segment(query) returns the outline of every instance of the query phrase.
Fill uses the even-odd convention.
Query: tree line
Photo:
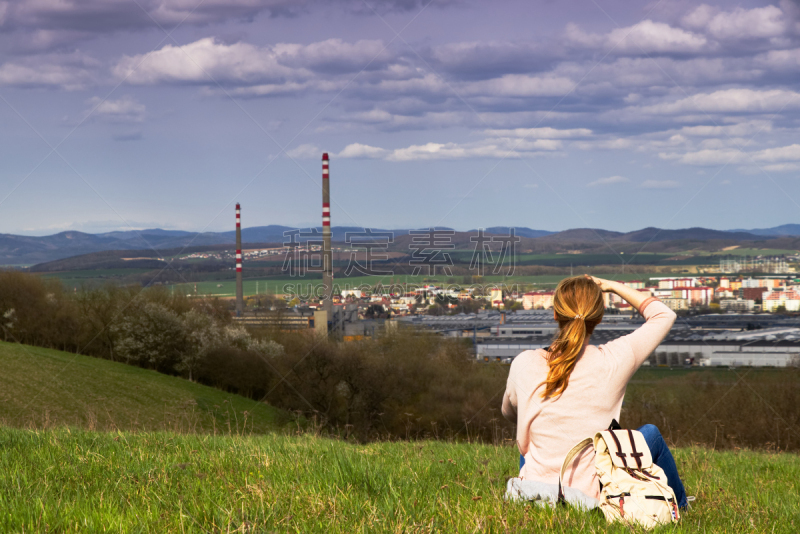
[[[471,342],[402,329],[354,342],[332,342],[311,332],[283,332],[269,329],[249,331],[234,323],[227,300],[190,298],[162,287],[146,288],[109,285],[74,292],[65,289],[58,280],[15,271],[0,271],[0,326],[4,340],[72,352],[115,361],[181,377],[264,402],[296,413],[319,429],[358,440],[422,438],[479,439],[494,441],[512,438],[513,428],[498,412],[507,374],[505,367],[475,365]]]
[[[309,332],[248,331],[233,322],[228,301],[189,298],[160,287],[145,289],[110,285],[77,292],[66,291],[58,281],[15,271],[0,271],[0,334],[5,341],[35,345],[112,360],[178,376],[294,412],[323,432],[360,441],[383,439],[463,439],[514,443],[514,425],[504,420],[499,409],[508,374],[506,365],[476,363],[470,341],[400,328],[374,337],[352,342],[333,342]],[[744,371],[734,387],[716,370],[698,371],[688,375],[653,375],[653,387],[637,387],[626,395],[620,424],[633,429],[644,423],[657,423],[667,439],[679,445],[702,444],[717,448],[753,447],[800,451],[800,368],[779,371]]]

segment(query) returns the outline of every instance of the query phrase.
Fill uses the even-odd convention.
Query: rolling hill
[[[0,424],[23,428],[44,428],[54,426],[69,426],[100,430],[146,431],[167,430],[180,432],[215,433],[246,432],[259,434],[275,431],[292,421],[290,415],[271,406],[182,379],[115,362],[43,348],[4,342],[0,342]]]
[[[166,251],[172,249],[207,250],[209,246],[220,245],[235,245],[235,231],[223,232],[191,232],[154,229],[137,231],[122,231],[97,234],[69,231],[47,236],[24,236],[8,234],[0,234],[0,265],[30,265],[48,262],[85,254],[109,251],[128,251],[153,250]],[[282,243],[288,240],[283,233],[294,230],[312,230],[276,225],[242,228],[242,238],[244,242],[253,244],[274,243]],[[363,232],[362,227],[338,226],[332,228],[333,240],[344,242],[347,232]],[[406,229],[393,230],[371,229],[376,232],[392,231],[397,236],[407,235],[410,230]],[[320,236],[322,230],[319,226],[317,230]]]
[[[770,236],[800,236],[800,224],[787,224],[774,227],[768,228],[744,230],[740,229],[734,230],[730,230],[730,232],[745,232],[757,235]]]
[[[76,232],[64,232],[49,236],[36,237],[0,234],[0,265],[37,265],[69,259],[64,265],[52,264],[38,270],[61,270],[79,268],[87,263],[96,268],[106,268],[135,251],[137,258],[152,259],[147,264],[137,265],[131,263],[126,267],[160,268],[154,263],[159,257],[185,253],[230,249],[235,243],[235,232],[216,232],[195,233],[180,231],[152,229],[139,232],[132,231],[91,234]],[[588,228],[571,229],[559,232],[551,232],[515,226],[515,235],[520,238],[520,249],[538,252],[562,252],[578,250],[592,252],[612,244],[619,251],[637,249],[636,244],[646,244],[649,252],[665,250],[675,251],[695,248],[700,242],[709,242],[712,250],[733,245],[755,244],[772,240],[795,239],[794,228],[800,225],[786,225],[769,230],[776,233],[737,231],[725,231],[702,228],[674,229],[662,229],[650,227],[630,232],[620,232]],[[241,234],[246,248],[279,246],[288,240],[284,232],[302,229],[276,225],[244,228]],[[395,240],[388,248],[393,251],[408,251],[412,238],[409,229],[390,230],[370,229],[374,232],[392,232]],[[474,242],[469,239],[477,234],[477,229],[466,232],[455,232],[450,240],[460,249],[471,248]],[[344,244],[347,233],[364,231],[361,227],[338,226],[332,228],[333,240]],[[485,229],[487,235],[508,235],[510,227],[498,226]],[[787,248],[771,245],[770,248]]]

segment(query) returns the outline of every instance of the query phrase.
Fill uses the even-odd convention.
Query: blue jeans
[[[670,451],[658,428],[654,425],[650,424],[646,424],[638,429],[643,435],[650,450],[654,463],[660,467],[666,475],[668,484],[674,492],[680,508],[684,508],[688,505],[686,493],[678,472],[676,464]]]
[[[666,443],[657,427],[651,424],[646,424],[637,430],[642,433],[651,452],[653,462],[665,472],[668,484],[674,492],[680,508],[685,508],[688,504],[684,487],[678,473],[677,467],[673,457]],[[525,462],[524,456],[520,455],[520,470]]]

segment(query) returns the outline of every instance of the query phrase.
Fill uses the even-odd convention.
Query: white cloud
[[[684,16],[681,21],[684,26],[696,30],[703,30],[717,13],[719,12],[719,9],[706,4],[702,4]]]
[[[410,115],[395,114],[379,109],[374,109],[369,111],[350,114],[341,117],[340,122],[374,125],[382,129],[421,129],[438,128],[450,126],[463,126],[473,120],[475,116],[471,111],[451,111],[415,113]]]
[[[440,76],[429,73],[418,74],[404,79],[382,79],[376,84],[369,87],[372,91],[382,94],[403,95],[410,94],[414,95],[419,94],[441,94],[445,92],[452,96],[452,87],[447,84]]]
[[[570,22],[565,26],[565,37],[567,41],[588,48],[594,48],[602,46],[605,40],[604,36],[597,34],[592,34],[584,32],[577,24]]]
[[[679,182],[672,180],[646,180],[639,186],[647,189],[672,189],[680,187],[681,184]]]
[[[517,137],[539,139],[545,138],[550,139],[558,139],[578,137],[588,137],[592,135],[592,131],[586,128],[568,129],[559,129],[548,127],[539,127],[535,128],[497,129],[484,130],[484,134],[495,137]]]
[[[680,28],[673,27],[665,23],[652,21],[648,19],[628,27],[617,28],[604,35],[584,33],[576,24],[568,24],[566,28],[566,38],[573,43],[586,48],[604,48],[614,53],[632,54],[637,55],[657,53],[684,53],[699,52],[707,46],[707,39],[702,35],[698,35]]]
[[[92,82],[92,76],[90,72],[85,66],[65,64],[56,59],[53,63],[47,60],[36,63],[29,61],[25,63],[18,63],[8,62],[0,65],[0,85],[13,86],[43,86],[60,87],[66,90],[79,90],[84,88]]]
[[[462,147],[456,143],[428,143],[424,145],[413,145],[403,149],[397,149],[392,152],[388,159],[394,161],[404,161],[434,159],[442,159],[463,158],[468,156],[467,151]]]
[[[684,20],[698,29],[703,28],[715,38],[736,40],[758,38],[772,38],[781,36],[787,31],[788,23],[783,12],[779,7],[770,5],[765,7],[749,9],[738,7],[728,12],[719,12],[712,15],[713,9],[705,5],[699,7]]]
[[[757,161],[775,162],[780,161],[800,161],[800,144],[793,144],[788,146],[765,149],[757,152],[752,156]]]
[[[800,93],[779,89],[762,90],[739,88],[721,90],[710,93],[702,93],[690,96],[671,103],[665,103],[642,107],[637,110],[643,113],[665,115],[697,112],[704,113],[753,113],[776,112],[786,109],[800,109]]]
[[[354,120],[366,123],[382,123],[392,121],[395,116],[387,111],[380,109],[373,109],[366,112],[361,112],[353,114],[350,118],[350,120]]]
[[[356,154],[371,154],[363,157],[375,157],[384,156],[386,160],[396,162],[453,159],[482,158],[508,158],[531,157],[542,154],[555,152],[562,149],[561,141],[548,139],[526,140],[510,138],[492,138],[470,143],[427,143],[423,145],[414,145],[389,151],[378,152],[384,150],[376,147],[361,145],[351,151]]]
[[[613,139],[604,139],[589,141],[580,141],[575,143],[576,147],[582,150],[611,149],[626,149],[633,146],[633,140],[626,138],[617,138]]]
[[[295,13],[309,2],[305,0],[207,0],[200,3],[181,0],[140,0],[132,5],[127,2],[100,0],[61,1],[57,0],[31,0],[23,2],[1,2],[0,7],[0,20],[13,24],[13,28],[29,28],[50,27],[58,29],[78,29],[95,34],[146,27],[152,29],[154,22],[166,26],[179,23],[200,25],[232,19],[241,19],[255,16],[259,12],[266,11],[273,15]],[[7,11],[5,5],[12,3],[12,9]]]
[[[797,72],[800,68],[800,48],[792,48],[794,49],[771,50],[763,54],[758,55],[754,59],[756,65],[762,68],[773,71],[780,71]]]
[[[286,78],[297,78],[298,74],[296,70],[280,65],[272,51],[245,43],[226,44],[217,42],[212,36],[181,46],[168,45],[147,55],[125,56],[113,69],[115,75],[125,79],[128,83],[143,84],[172,83],[199,83],[214,84],[215,81],[228,83],[232,82],[251,84],[267,81],[277,81]]]
[[[704,48],[707,43],[706,38],[678,28],[674,28],[664,23],[654,22],[650,20],[644,20],[630,27],[614,29],[607,36],[607,46],[614,47],[622,51],[638,53],[696,52]]]
[[[739,163],[745,161],[746,157],[745,153],[739,150],[729,149],[707,149],[693,152],[682,155],[674,155],[682,163],[692,165],[723,165],[733,163]],[[659,155],[664,159],[673,159],[672,157],[668,158],[663,155]]]
[[[772,122],[765,120],[756,120],[754,121],[744,121],[737,124],[685,126],[680,129],[681,134],[687,136],[710,137],[722,136],[723,137],[735,137],[748,136],[772,131]]]
[[[460,92],[466,95],[486,95],[496,97],[528,97],[551,96],[562,96],[575,89],[575,84],[570,79],[563,77],[533,76],[513,74],[509,74],[502,77],[465,84]]]
[[[91,108],[87,111],[92,111],[94,115],[112,122],[141,122],[144,120],[146,108],[145,106],[129,96],[124,96],[117,100],[104,100],[99,97],[94,97],[89,99],[88,103]]]
[[[298,95],[312,88],[324,91],[326,90],[331,91],[336,89],[332,84],[314,84],[306,82],[301,83],[293,82],[280,82],[272,84],[260,84],[251,86],[237,87],[224,90],[216,87],[212,87],[205,90],[203,92],[210,95],[227,95],[247,97],[261,97],[285,95]]]
[[[306,45],[296,44],[276,44],[272,50],[281,64],[329,72],[357,72],[364,68],[374,68],[382,65],[392,57],[382,40],[360,40],[353,43],[348,43],[336,38]]]
[[[385,156],[389,152],[385,149],[358,143],[354,143],[345,147],[338,155],[339,157],[350,158],[380,158]]]
[[[681,163],[692,165],[706,166],[711,165],[742,164],[757,162],[775,163],[784,162],[800,161],[800,144],[793,144],[787,146],[770,148],[748,152],[732,148],[712,148],[680,154],[676,153],[660,153],[659,158],[666,160],[677,160]],[[776,165],[773,170],[783,169]]]
[[[590,187],[610,185],[629,182],[629,179],[618,175],[614,175],[616,176],[612,176],[596,180],[587,184]]]
[[[315,145],[311,144],[303,144],[285,152],[288,157],[295,159],[316,159],[321,157],[322,150]]]
[[[384,66],[389,57],[381,41],[360,40],[354,43],[347,43],[339,39],[331,39],[306,45],[281,43],[262,47],[243,42],[228,44],[219,42],[212,36],[181,46],[167,45],[156,51],[146,54],[123,57],[113,69],[114,74],[129,83],[142,84],[175,83],[216,85],[215,83],[252,86],[252,94],[266,95],[278,92],[284,86],[292,90],[305,89],[310,80],[318,81],[317,89],[332,90],[336,86],[324,87],[326,79],[313,76],[315,71],[329,75],[335,75]]]
[[[497,138],[484,142],[492,145],[496,143],[504,150],[508,149],[517,152],[540,151],[553,151],[560,150],[563,146],[562,141],[550,139],[539,139],[532,141],[527,139]]]

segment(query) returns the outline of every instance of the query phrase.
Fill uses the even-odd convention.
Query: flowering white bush
[[[11,329],[13,329],[15,318],[15,308],[11,308],[2,313],[2,321],[0,321],[0,328],[2,328],[4,336],[4,340],[8,342],[8,334]]]
[[[225,340],[222,331],[210,316],[195,310],[191,310],[183,315],[182,321],[186,342],[186,346],[179,361],[174,368],[178,371],[188,372],[188,378],[192,380],[193,374],[210,351],[223,345]]]
[[[126,362],[166,372],[176,371],[187,374],[191,381],[211,351],[224,348],[232,348],[242,351],[254,352],[265,357],[272,357],[282,354],[284,348],[276,342],[254,339],[242,326],[221,324],[211,316],[193,308],[180,315],[163,304],[153,301],[137,305],[113,326],[117,340],[115,350]]]
[[[112,327],[118,336],[116,351],[126,362],[167,372],[178,363],[187,347],[187,343],[184,326],[180,316],[162,304],[151,302],[137,304]]]

